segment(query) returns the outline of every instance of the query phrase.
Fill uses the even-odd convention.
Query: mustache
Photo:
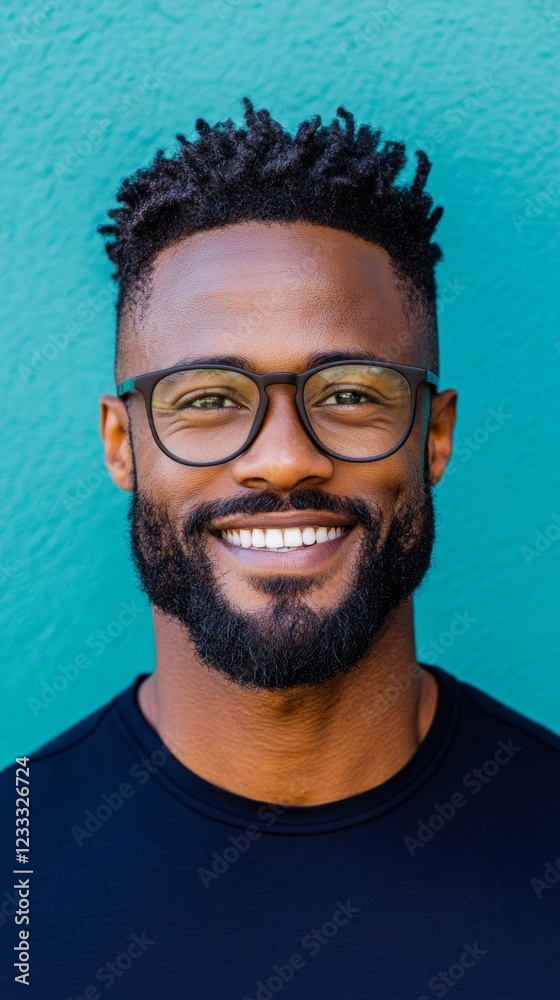
[[[211,522],[219,518],[235,515],[244,515],[285,513],[296,510],[311,510],[345,515],[371,530],[378,526],[382,516],[381,508],[373,502],[366,502],[359,498],[342,497],[324,493],[317,489],[300,487],[294,490],[286,497],[272,491],[267,491],[202,503],[187,516],[183,529],[187,535],[201,536],[206,530]]]

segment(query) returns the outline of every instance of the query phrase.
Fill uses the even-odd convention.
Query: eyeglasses
[[[148,373],[126,380],[116,387],[120,398],[137,390],[142,394],[151,431],[158,447],[171,459],[188,466],[209,466],[221,464],[236,458],[252,444],[262,427],[270,400],[265,388],[276,383],[296,386],[295,402],[301,422],[314,444],[327,455],[344,461],[371,462],[387,457],[402,446],[410,434],[414,421],[419,387],[425,383],[437,391],[438,377],[428,369],[374,360],[364,362],[350,359],[316,366],[300,374],[285,372],[258,374],[228,364],[185,365]]]

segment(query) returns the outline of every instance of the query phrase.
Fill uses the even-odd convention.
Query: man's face
[[[133,552],[145,589],[155,606],[183,622],[202,661],[241,682],[269,688],[319,682],[351,668],[367,651],[392,612],[417,587],[428,568],[434,535],[431,484],[442,472],[427,468],[430,402],[428,386],[420,387],[415,424],[406,443],[395,454],[376,462],[350,463],[324,455],[306,434],[295,409],[293,386],[269,386],[266,422],[248,451],[217,467],[188,467],[175,462],[160,450],[151,436],[141,396],[133,393],[129,403],[134,469],[127,458],[124,438],[121,451],[127,471],[119,483],[134,491],[131,513]],[[305,223],[284,224],[251,222],[197,234],[163,251],[155,261],[148,298],[142,308],[130,314],[123,329],[119,379],[212,356],[262,373],[307,370],[321,352],[369,353],[377,360],[427,366],[425,349],[385,251],[351,234]],[[221,536],[221,528],[342,526],[337,538],[288,551],[242,548]]]

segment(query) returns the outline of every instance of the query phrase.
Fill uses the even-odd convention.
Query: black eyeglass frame
[[[236,458],[250,447],[262,428],[268,407],[269,397],[265,390],[269,385],[284,384],[296,386],[295,402],[299,417],[307,433],[318,449],[331,457],[350,462],[372,462],[388,457],[402,447],[410,435],[416,415],[418,390],[421,385],[426,383],[437,392],[439,377],[426,368],[362,358],[351,358],[318,365],[300,374],[289,372],[274,372],[266,374],[257,374],[242,368],[225,364],[195,364],[181,365],[140,375],[117,384],[117,395],[121,398],[137,390],[143,397],[148,421],[152,435],[160,450],[173,460],[187,466],[208,467],[223,464]],[[405,378],[409,386],[411,402],[409,423],[399,442],[392,448],[381,455],[370,458],[353,458],[336,453],[321,442],[312,428],[305,409],[303,394],[305,384],[310,377],[320,371],[349,364],[368,365],[395,370]],[[244,444],[234,452],[222,459],[206,462],[195,462],[180,458],[168,450],[159,437],[153,417],[152,404],[153,392],[157,383],[167,376],[176,373],[200,368],[226,370],[245,375],[254,381],[259,391],[259,403],[251,431]]]

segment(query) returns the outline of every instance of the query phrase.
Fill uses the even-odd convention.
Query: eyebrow
[[[350,358],[356,360],[368,362],[385,360],[374,352],[368,351],[350,350],[345,351],[325,352],[315,353],[309,357],[309,367],[313,367],[324,363],[326,364],[340,361],[344,361]]]
[[[175,362],[176,367],[183,365],[195,365],[199,366],[223,364],[245,369],[258,375],[257,368],[247,357],[235,355],[210,355],[201,357],[182,357]],[[351,359],[368,362],[386,360],[376,356],[374,353],[365,351],[349,351],[320,352],[309,355],[305,363],[308,369],[323,364],[334,363]]]
[[[230,365],[236,367],[246,368],[248,370],[257,372],[255,368],[248,359],[241,356],[233,355],[207,355],[209,356],[191,357],[187,356],[179,358],[175,363],[175,366],[188,365],[200,365],[198,366],[221,364]]]

